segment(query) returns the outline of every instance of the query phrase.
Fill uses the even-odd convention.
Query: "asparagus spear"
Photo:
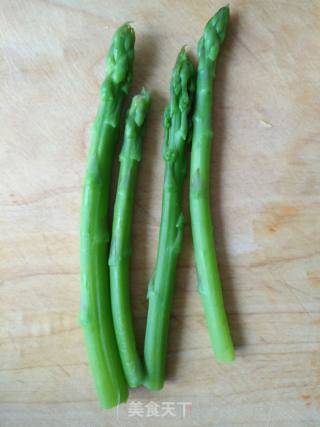
[[[107,218],[112,164],[115,145],[118,140],[120,114],[124,98],[128,91],[132,77],[132,72],[134,53],[134,31],[128,24],[124,24],[114,34],[111,46],[106,59],[106,77],[101,87],[100,98],[100,105],[96,119],[92,129],[92,138],[84,184],[81,217],[80,255],[81,259],[81,297],[80,320],[84,335],[90,366],[101,406],[105,408],[109,408],[127,400],[128,390],[121,364],[112,322],[108,265],[108,241]]]
[[[165,132],[163,152],[163,156],[165,163],[165,172],[162,201],[162,212],[156,266],[148,288],[148,298],[149,302],[144,349],[144,355],[146,370],[145,387],[152,389],[158,389],[163,388],[168,329],[174,287],[177,259],[181,249],[184,219],[182,211],[182,202],[183,184],[186,173],[187,152],[186,147],[191,135],[189,117],[195,89],[195,69],[183,48],[179,54],[173,71],[170,90],[171,98],[164,114],[164,126]]]
[[[130,387],[135,387],[143,383],[144,370],[136,347],[130,305],[129,282],[129,264],[132,216],[133,208],[133,199],[138,166],[141,156],[141,145],[143,129],[146,116],[149,109],[151,98],[149,92],[143,89],[141,93],[134,97],[130,108],[127,114],[124,142],[120,155],[120,169],[113,217],[112,236],[109,260],[112,313],[117,342],[126,379]]]
[[[193,123],[190,184],[190,206],[192,230],[198,279],[198,288],[204,308],[213,349],[218,362],[228,362],[234,360],[234,351],[224,306],[215,248],[209,201],[209,180],[211,143],[213,136],[211,123],[212,107],[213,82],[215,75],[216,62],[221,45],[225,37],[227,24],[229,16],[229,7],[223,7],[208,22],[198,45],[198,60],[199,58],[195,109]]]

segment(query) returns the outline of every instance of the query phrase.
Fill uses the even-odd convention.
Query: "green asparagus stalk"
[[[84,335],[90,366],[101,406],[105,408],[109,408],[127,400],[128,394],[128,389],[123,373],[113,327],[110,296],[108,263],[108,235],[107,222],[111,175],[114,149],[118,140],[120,115],[124,98],[128,91],[132,78],[132,73],[134,53],[134,31],[128,24],[124,24],[114,34],[111,46],[106,59],[106,77],[101,87],[100,98],[100,105],[96,119],[92,129],[91,144],[88,159],[88,164],[84,183],[81,216],[80,250],[81,266],[81,297],[80,320]]]
[[[190,181],[190,202],[191,220],[198,281],[198,288],[204,308],[213,350],[218,362],[231,362],[234,358],[234,350],[224,306],[220,279],[217,262],[209,200],[210,153],[213,134],[211,122],[212,108],[213,83],[215,75],[216,62],[221,45],[225,37],[229,14],[229,7],[223,7],[210,19],[205,28],[204,33],[198,44],[198,71],[195,109],[193,121],[193,128]]]
[[[183,48],[179,54],[173,71],[170,90],[171,98],[164,114],[164,126],[165,132],[163,152],[163,156],[165,163],[165,171],[162,201],[162,212],[156,266],[148,287],[148,297],[149,301],[144,349],[144,356],[146,371],[145,386],[150,389],[159,389],[163,388],[165,369],[165,358],[166,354],[168,330],[174,287],[176,268],[178,256],[181,250],[184,220],[182,209],[183,184],[186,173],[187,152],[186,148],[191,136],[189,119],[195,88],[195,69]]]
[[[138,166],[141,156],[141,149],[142,135],[146,116],[149,109],[151,98],[149,92],[143,89],[141,93],[134,97],[126,119],[124,142],[120,155],[120,169],[113,216],[112,236],[109,260],[112,313],[116,337],[123,369],[129,386],[134,387],[141,385],[144,377],[144,370],[136,346],[130,304],[129,281],[129,258],[131,254],[131,230],[133,207],[133,200]]]

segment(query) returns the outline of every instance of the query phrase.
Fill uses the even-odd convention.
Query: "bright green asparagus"
[[[149,109],[151,98],[149,92],[143,89],[141,93],[134,97],[130,108],[127,114],[123,147],[120,154],[120,168],[113,217],[112,236],[109,259],[112,312],[115,331],[123,369],[129,386],[134,387],[141,385],[144,377],[144,370],[136,346],[130,304],[129,281],[129,258],[131,254],[131,228],[133,208],[133,200],[138,166],[141,156],[141,149],[142,135],[146,116]]]
[[[186,174],[187,160],[187,144],[190,140],[191,135],[190,116],[195,88],[195,69],[183,48],[179,54],[173,71],[170,90],[171,96],[170,101],[164,113],[164,126],[165,132],[163,152],[163,156],[165,163],[165,171],[162,201],[162,212],[156,266],[148,287],[148,298],[149,302],[144,349],[144,355],[146,374],[144,385],[150,389],[162,389],[164,381],[168,328],[173,294],[177,261],[181,248],[183,232],[184,219],[182,211],[183,182]]]
[[[90,366],[101,406],[105,408],[109,408],[127,400],[128,394],[128,388],[124,377],[114,332],[111,310],[108,263],[108,206],[114,149],[118,140],[120,115],[124,98],[128,91],[132,77],[132,72],[134,53],[134,31],[128,24],[124,24],[114,34],[111,46],[106,59],[106,77],[101,87],[100,98],[100,105],[96,119],[92,129],[92,139],[89,153],[87,170],[84,183],[81,216],[80,250],[81,260],[81,296],[80,319],[84,335]]]
[[[212,345],[216,358],[218,362],[231,362],[234,358],[234,350],[224,306],[215,248],[212,222],[210,213],[209,194],[210,159],[211,145],[213,134],[211,122],[212,108],[213,83],[215,75],[216,62],[221,45],[225,37],[229,14],[229,7],[223,7],[210,19],[205,28],[204,33],[198,44],[198,69],[196,98],[193,125],[190,183],[190,206],[192,230],[198,279],[198,287],[205,313]]]

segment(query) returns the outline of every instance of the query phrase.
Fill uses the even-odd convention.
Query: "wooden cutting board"
[[[79,215],[82,183],[87,155],[90,126],[97,110],[99,85],[104,73],[104,58],[114,30],[125,21],[132,21],[136,32],[136,57],[132,95],[145,86],[153,92],[153,103],[144,144],[135,202],[131,280],[134,317],[140,349],[143,341],[147,305],[146,288],[154,265],[159,228],[163,172],[162,149],[162,114],[167,101],[170,75],[178,50],[185,44],[195,59],[195,47],[206,22],[223,3],[219,1],[31,0],[2,0],[0,12],[1,137],[0,296],[0,427],[10,427],[213,426],[320,426],[320,192],[320,74],[320,2],[315,0],[270,1],[232,0],[229,32],[218,64],[215,91],[214,125],[215,133],[212,157],[212,207],[224,294],[237,354],[236,362],[229,365],[217,365],[211,351],[202,309],[197,292],[187,199],[185,205],[187,221],[183,249],[179,262],[168,352],[168,379],[163,391],[132,390],[129,403],[115,410],[103,411],[98,406],[88,367],[78,320],[79,302]]]

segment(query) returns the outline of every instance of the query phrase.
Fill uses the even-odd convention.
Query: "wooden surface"
[[[103,411],[97,406],[78,320],[79,298],[79,214],[82,182],[87,154],[89,129],[97,108],[99,85],[103,75],[105,54],[113,32],[124,21],[132,21],[137,35],[133,94],[144,85],[153,92],[153,104],[144,145],[135,203],[132,287],[135,324],[141,350],[146,316],[146,287],[154,263],[159,227],[163,171],[161,115],[168,98],[168,83],[177,52],[184,43],[192,53],[208,18],[223,4],[219,1],[196,1],[54,0],[2,0],[0,7],[1,144],[0,291],[0,427],[25,427],[198,426],[320,426],[320,237],[320,146],[320,58],[320,1],[230,1],[232,15],[229,32],[218,65],[215,95],[215,138],[212,162],[212,203],[225,300],[237,353],[236,363],[220,367],[214,361],[197,292],[189,218],[188,213],[183,250],[180,260],[170,334],[167,383],[161,392],[149,392],[142,388],[131,391],[130,400],[143,408],[144,416],[132,416],[133,404],[122,405],[118,410]],[[177,416],[146,417],[146,407],[151,401],[158,403],[163,414],[164,402],[172,402]],[[177,402],[192,402],[184,418]]]

